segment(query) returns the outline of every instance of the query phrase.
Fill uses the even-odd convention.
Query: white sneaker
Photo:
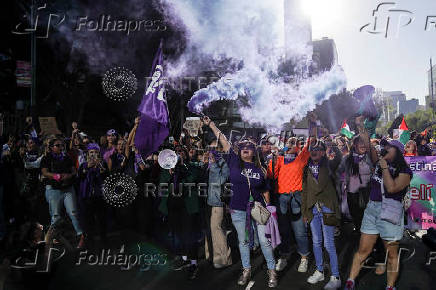
[[[301,258],[300,264],[298,268],[298,272],[304,273],[307,272],[308,264],[308,258]]]
[[[340,278],[333,276],[332,277],[331,275],[330,280],[325,286],[324,289],[337,289],[341,287],[341,282]]]
[[[321,272],[317,270],[316,270],[313,275],[308,278],[307,281],[307,282],[311,284],[315,284],[319,282],[324,280],[324,274]]]
[[[282,271],[287,265],[287,260],[284,258],[279,258],[279,259],[276,265],[275,270],[278,271]]]

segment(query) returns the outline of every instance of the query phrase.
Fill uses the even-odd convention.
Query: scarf
[[[359,163],[365,158],[366,154],[361,154],[361,155],[354,152],[353,153],[353,161],[355,164]]]
[[[134,167],[135,173],[138,173],[139,171],[139,165],[140,163],[144,163],[143,159],[141,155],[142,154],[136,154],[135,152],[135,160]]]
[[[309,165],[310,171],[311,169],[312,174],[314,177],[314,178],[318,180],[319,170],[320,166],[318,162],[318,164],[316,164],[311,161]]]
[[[95,167],[89,168],[87,162],[83,164],[84,168],[88,168],[87,174],[84,180],[80,183],[80,187],[81,197],[84,198],[89,198],[96,195],[100,195],[101,193],[101,186],[102,186],[100,178],[101,175],[99,167]]]
[[[294,161],[296,159],[297,155],[293,153],[294,154],[285,154],[284,157],[284,163],[285,165],[290,163]]]
[[[247,203],[246,214],[245,234],[245,241],[248,241],[249,243],[249,247],[252,248],[254,247],[254,231],[251,220],[251,211],[254,206],[254,199],[252,195],[250,194],[249,202]]]
[[[52,158],[56,160],[57,161],[63,161],[64,157],[65,159],[65,154],[66,153],[62,152],[58,154],[52,152],[51,154]]]

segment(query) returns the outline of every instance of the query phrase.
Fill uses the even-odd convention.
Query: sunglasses
[[[62,147],[65,145],[61,144],[54,144],[53,147]]]
[[[321,147],[313,147],[315,148],[311,148],[312,153],[313,152],[318,152],[323,151],[325,150]]]

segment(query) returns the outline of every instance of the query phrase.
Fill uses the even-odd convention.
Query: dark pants
[[[348,192],[347,197],[347,201],[351,217],[352,217],[353,223],[356,230],[360,230],[361,225],[364,214],[365,209],[367,204],[369,200],[369,195],[370,193],[369,188],[362,188],[356,193],[352,193]]]
[[[106,239],[106,232],[107,226],[106,222],[107,216],[106,203],[102,197],[96,196],[98,197],[93,197],[84,199],[80,199],[80,208],[82,221],[82,225],[84,225],[85,231],[87,234],[98,233],[102,239]]]
[[[187,256],[191,260],[197,260],[198,258],[199,244],[198,240],[200,231],[201,231],[200,224],[201,226],[199,215],[198,213],[194,214],[188,214],[185,208],[181,209],[176,209],[172,208],[174,209],[169,209],[168,217],[170,228],[173,233],[173,241],[178,242],[179,248],[176,252],[180,255]]]

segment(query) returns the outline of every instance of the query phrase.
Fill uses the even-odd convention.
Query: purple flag
[[[141,103],[137,110],[141,113],[139,125],[137,129],[134,142],[141,155],[144,159],[153,152],[158,150],[159,147],[163,142],[169,133],[169,121],[164,84],[163,73],[163,65],[162,40],[153,61],[152,70],[150,74],[151,80],[145,92]]]

